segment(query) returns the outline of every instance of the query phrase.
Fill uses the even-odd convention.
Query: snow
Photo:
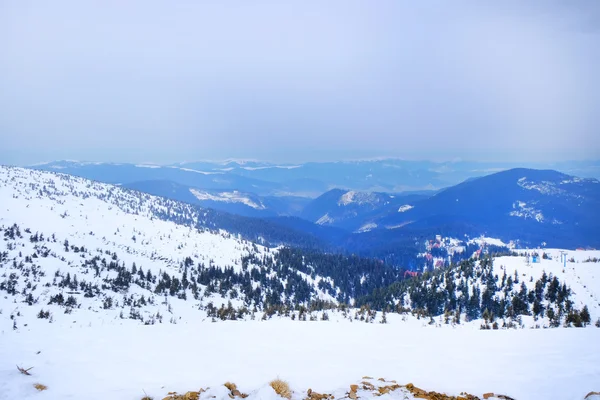
[[[303,166],[301,165],[288,165],[290,166],[282,165],[275,165],[271,166],[251,167],[240,167],[243,169],[251,171],[258,170],[270,169],[274,168],[281,169],[295,169],[300,168]]]
[[[354,201],[354,197],[356,193],[357,192],[352,191],[348,191],[340,197],[340,199],[338,202],[338,204],[342,205],[346,205],[350,204]]]
[[[207,192],[200,191],[196,189],[191,188],[190,191],[198,200],[206,200],[223,202],[232,203],[241,203],[258,210],[263,210],[266,208],[261,202],[260,204],[253,201],[249,198],[243,194],[237,191],[227,192],[222,192],[214,194]]]
[[[501,246],[507,246],[502,240],[495,238],[493,238],[482,236],[481,237],[475,238],[468,241],[469,244],[475,243],[481,246],[486,244],[488,245]]]
[[[399,224],[391,225],[386,226],[386,229],[397,229],[410,224],[415,221],[407,221]]]
[[[509,214],[510,216],[519,217],[525,219],[534,219],[538,222],[544,222],[544,217],[541,211],[531,206],[528,206],[527,203],[517,200],[512,206],[513,210]],[[553,218],[552,224],[560,224],[561,222]],[[531,203],[535,204],[536,202]]]
[[[322,225],[329,224],[335,221],[334,220],[334,219],[330,217],[328,213],[327,213],[324,215],[316,221],[316,224]]]
[[[534,190],[540,192],[541,194],[548,195],[558,196],[558,195],[575,197],[579,197],[578,195],[572,194],[561,188],[556,186],[555,182],[548,181],[544,181],[536,182],[528,180],[526,177],[521,177],[523,178],[518,179],[517,184],[521,187],[528,190]],[[572,183],[570,182],[566,182],[563,181],[558,184]]]
[[[600,382],[600,329],[572,329],[495,331],[407,328],[398,329],[398,325],[291,321],[204,323],[145,326],[128,323],[115,326],[94,321],[80,321],[80,326],[67,327],[54,324],[32,325],[29,331],[2,333],[0,343],[0,399],[56,399],[121,400],[140,399],[145,393],[159,400],[172,391],[182,392],[209,387],[217,400],[228,400],[228,396],[220,386],[227,381],[236,383],[241,392],[250,393],[249,400],[278,399],[266,383],[278,377],[289,382],[294,393],[293,400],[302,400],[308,387],[320,393],[338,393],[343,398],[351,383],[359,383],[365,375],[397,381],[401,386],[410,382],[421,388],[457,395],[463,391],[480,396],[487,392],[503,393],[517,399],[580,400]],[[14,365],[34,368],[30,377],[20,374]],[[48,386],[48,390],[39,394],[31,385],[38,382]]]
[[[375,193],[365,192],[349,191],[340,196],[338,203],[339,206],[347,206],[351,204],[356,204],[360,205],[369,204],[374,204],[380,202],[380,197]]]
[[[162,167],[158,165],[144,164],[138,164],[134,166],[140,168],[148,168],[155,169],[160,168]]]
[[[0,253],[7,249],[8,260],[15,260],[0,265],[0,283],[11,273],[16,273],[19,291],[34,281],[33,293],[41,302],[33,307],[21,302],[13,305],[10,297],[0,297],[0,308],[5,314],[0,313],[0,329],[6,329],[11,314],[22,313],[24,321],[44,307],[52,311],[56,320],[72,317],[58,307],[46,306],[50,297],[62,290],[51,285],[56,272],[78,274],[80,278],[92,283],[101,283],[111,272],[105,272],[96,278],[81,264],[96,257],[110,259],[110,254],[116,253],[119,260],[131,266],[133,262],[156,275],[161,271],[171,274],[180,274],[179,265],[187,256],[196,264],[201,263],[223,268],[230,267],[236,272],[241,272],[241,258],[258,250],[257,257],[263,257],[278,250],[250,244],[223,231],[217,233],[196,229],[154,217],[151,210],[169,206],[174,202],[100,183],[53,173],[13,168],[0,167],[0,227],[7,228],[17,223],[24,236],[8,242],[0,240]],[[171,305],[173,315],[194,318],[206,317],[206,313],[198,311],[198,303],[187,302],[174,298]],[[34,259],[45,275],[30,279],[19,265],[27,255],[48,251],[48,256]],[[78,299],[82,309],[102,313],[110,320],[119,315],[119,309],[104,310],[101,298],[89,299],[82,296]],[[141,311],[145,318],[158,312],[164,315],[166,307],[157,302],[156,305],[146,307]],[[23,231],[28,228],[45,236],[44,241],[36,243],[30,242],[30,234]],[[86,252],[63,251],[65,239],[72,246],[85,247]],[[154,293],[136,286],[131,289],[136,296],[144,295],[149,299]],[[214,302],[218,306],[227,300],[213,297],[204,300]],[[43,186],[47,192],[44,196],[38,194]],[[24,262],[28,271],[33,268],[31,263]],[[124,295],[118,294],[117,300]],[[56,240],[49,240],[54,235]],[[251,263],[249,269],[255,268]]]
[[[198,232],[188,227],[170,222],[150,218],[142,212],[137,215],[120,208],[118,203],[112,204],[98,197],[109,191],[116,197],[121,194],[125,200],[120,205],[139,204],[140,200],[129,192],[111,185],[88,181],[81,178],[69,177],[70,181],[62,180],[60,175],[45,172],[11,168],[0,168],[0,182],[19,181],[17,188],[0,184],[0,203],[2,207],[0,218],[0,225],[9,226],[15,223],[41,233],[48,237],[55,233],[60,239],[59,248],[65,238],[73,244],[91,249],[109,246],[131,255],[125,259],[139,257],[147,259],[143,266],[158,270],[165,261],[153,259],[157,253],[169,254],[174,263],[188,256],[207,260],[212,259],[218,264],[234,265],[242,253],[233,249],[243,247],[242,242],[207,232]],[[50,190],[55,189],[54,198],[36,196],[35,185],[44,185]],[[148,208],[156,197],[146,195]],[[85,200],[80,196],[84,195],[88,196]]]
[[[580,309],[587,304],[593,321],[600,317],[600,262],[587,262],[588,259],[600,259],[600,250],[579,251],[555,249],[535,249],[523,250],[514,250],[524,257],[502,257],[494,260],[494,265],[504,265],[507,275],[514,274],[515,270],[526,277],[523,280],[530,290],[534,287],[534,283],[529,282],[528,276],[533,276],[535,280],[541,276],[542,271],[557,277],[560,282],[566,282],[572,291],[575,303],[574,307]],[[525,255],[534,253],[541,254],[546,253],[551,259],[541,259],[539,263],[532,263],[528,266],[525,260]],[[561,251],[567,256],[566,269],[560,259]]]
[[[210,172],[197,170],[188,168],[176,167],[169,167],[171,168],[178,169],[183,171],[192,172],[205,175],[215,175],[222,174],[222,172]]]
[[[398,212],[401,212],[399,213],[405,212],[415,207],[411,205],[403,205],[399,207]]]
[[[362,226],[355,232],[360,233],[362,233],[371,231],[371,230],[376,228],[379,226],[375,223],[367,223]]]

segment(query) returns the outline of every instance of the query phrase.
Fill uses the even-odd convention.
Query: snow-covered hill
[[[434,326],[469,324],[486,329],[497,329],[507,327],[530,327],[543,328],[565,326],[600,325],[600,251],[567,251],[555,249],[517,250],[510,256],[490,257],[482,255],[480,260],[471,259],[452,266],[426,273],[412,280],[398,283],[376,292],[361,301],[372,307],[394,309],[401,312],[408,310],[427,317]]]
[[[333,300],[318,287],[321,277],[287,269],[285,273],[266,268],[278,250],[251,243],[224,231],[217,232],[201,228],[203,214],[198,208],[105,184],[66,175],[17,168],[1,167],[0,172],[0,233],[2,240],[0,251],[0,321],[4,330],[8,324],[18,329],[33,315],[49,319],[73,319],[68,314],[84,310],[94,312],[103,319],[134,318],[147,323],[161,322],[165,318],[175,323],[179,318],[202,319],[212,310],[230,302],[229,313],[238,312],[248,316],[252,307],[261,306],[266,298],[273,294],[270,287],[286,285],[290,289],[302,288],[312,300]]]
[[[525,257],[513,257],[471,262],[418,279],[395,283],[405,276],[400,272],[370,261],[297,254],[288,250],[271,249],[247,241],[223,231],[203,227],[205,212],[198,207],[68,175],[2,166],[0,170],[0,232],[5,250],[0,251],[1,280],[0,291],[7,294],[0,299],[4,317],[0,319],[6,327],[17,329],[34,315],[44,319],[60,319],[73,312],[99,312],[104,319],[129,318],[148,324],[157,322],[212,318],[231,319],[263,318],[263,312],[301,318],[324,319],[324,315],[308,315],[298,308],[317,309],[323,310],[347,303],[369,306],[359,312],[343,311],[342,318],[378,321],[383,317],[374,310],[411,311],[416,317],[458,313],[479,325],[485,310],[512,325],[514,320],[527,326],[565,324],[571,308],[579,312],[587,305],[593,322],[598,316],[598,277],[593,268],[600,254],[576,251],[563,268],[556,251],[547,252],[541,263],[525,266]],[[547,287],[555,277],[563,291],[558,303]],[[553,308],[557,315],[553,323],[547,315],[548,308]],[[512,304],[519,301],[527,303],[523,307]],[[516,269],[528,276],[517,276]],[[535,289],[538,280],[543,287]]]
[[[434,192],[423,192],[423,194],[400,194],[394,195],[386,193],[352,191],[337,189],[332,189],[310,202],[302,212],[301,217],[321,225],[327,225],[358,232],[366,232],[378,228],[378,223],[373,223],[389,213],[406,211],[411,206],[405,206],[406,202],[411,202],[426,198]]]

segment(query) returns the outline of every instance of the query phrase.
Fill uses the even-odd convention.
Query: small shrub
[[[271,380],[270,385],[278,395],[284,398],[291,399],[292,393],[288,383],[287,382],[280,379],[276,379],[272,381]]]
[[[141,400],[153,400],[153,398],[147,395],[148,394],[144,391],[146,390],[142,390],[144,393],[144,398],[143,396]]]
[[[34,384],[35,389],[39,390],[37,391],[42,391],[47,390],[47,386],[39,383],[35,383],[37,384]]]
[[[236,384],[230,382],[226,382],[224,385],[228,390],[232,391],[237,389],[237,388]]]

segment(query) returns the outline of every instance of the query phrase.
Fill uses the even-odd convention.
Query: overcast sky
[[[190,1],[119,0],[115,1],[50,1],[0,0],[0,163],[22,164],[63,158],[100,161],[146,161],[163,162],[234,157],[260,158],[276,161],[293,161],[384,156],[426,159],[560,160],[600,158],[600,1],[480,1]]]

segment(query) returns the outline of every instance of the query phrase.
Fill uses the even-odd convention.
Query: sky
[[[386,156],[414,159],[446,160],[545,161],[600,159],[600,2],[596,0],[410,1],[395,0],[367,1],[158,1],[154,0],[48,1],[0,0],[0,164],[23,164],[60,159],[132,162],[169,162],[236,157],[295,162]]]

